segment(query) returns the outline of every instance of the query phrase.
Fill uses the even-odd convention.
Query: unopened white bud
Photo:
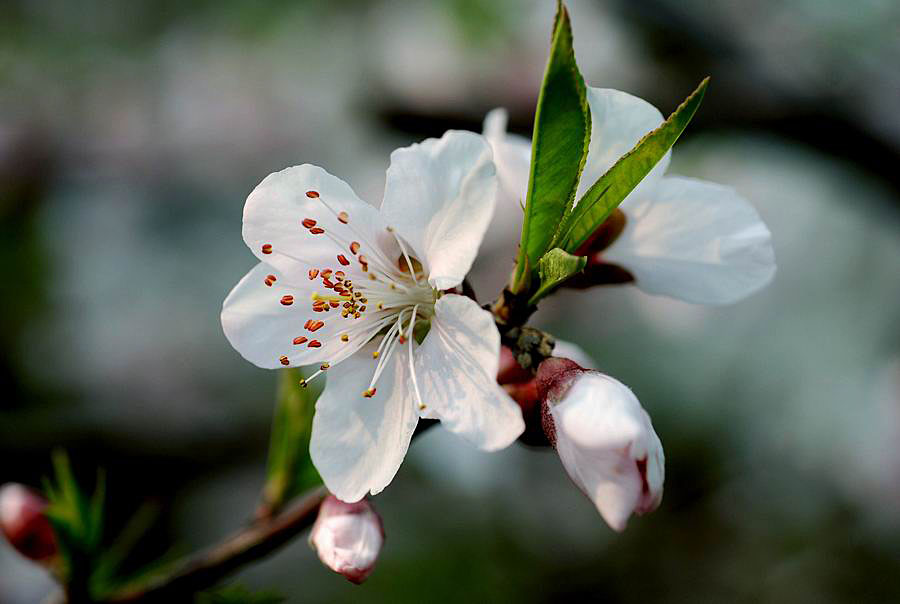
[[[631,513],[644,514],[657,508],[662,498],[664,475],[664,456],[661,443],[653,428],[650,418],[630,389],[616,380],[599,372],[585,370],[570,361],[551,358],[544,362],[538,371],[538,383],[543,401],[545,429],[571,479],[590,498],[605,521],[616,531],[623,531]]]
[[[384,541],[384,531],[381,519],[370,502],[364,499],[355,503],[346,503],[329,494],[320,505],[317,519],[312,529],[309,541],[324,565],[354,583],[360,584],[370,575],[373,570]]]

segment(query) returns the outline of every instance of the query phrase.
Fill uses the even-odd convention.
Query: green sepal
[[[538,272],[541,283],[539,288],[528,301],[528,305],[534,305],[540,299],[548,294],[569,278],[583,270],[587,262],[587,257],[572,255],[559,248],[554,248],[541,257],[538,264]]]

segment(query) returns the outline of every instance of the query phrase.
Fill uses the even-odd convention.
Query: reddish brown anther
[[[306,192],[306,196],[309,198],[319,198],[319,196],[320,196],[318,192],[313,190],[311,190]]]
[[[280,303],[283,305],[288,306],[292,305],[294,301],[294,297],[291,295],[285,295],[280,299]]]
[[[311,218],[305,218],[302,220],[302,224],[305,228],[309,229],[317,225],[317,221]]]
[[[273,249],[273,248],[272,244],[265,244],[261,246],[261,250],[263,254],[271,254]]]

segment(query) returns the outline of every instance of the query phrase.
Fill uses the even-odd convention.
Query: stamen
[[[317,221],[311,218],[305,218],[302,220],[302,224],[305,228],[309,229],[317,225]]]
[[[394,234],[395,239],[397,242],[400,248],[407,265],[410,274],[413,278],[414,283],[417,285],[419,284],[415,269],[407,252],[405,246],[404,246],[400,237],[393,233],[393,229],[389,227],[389,231]]]
[[[317,331],[325,325],[325,321],[316,320],[318,321],[312,321],[307,328],[308,331],[313,332]]]
[[[327,362],[325,362],[320,365],[320,371],[325,371],[330,368],[330,364]]]
[[[280,299],[280,303],[285,306],[289,306],[293,304],[294,298],[292,295],[285,295]]]
[[[322,346],[321,342],[317,340],[313,340],[309,342],[307,346],[310,348],[318,348]]]
[[[308,340],[309,339],[303,336],[299,336],[293,339],[293,344],[296,345],[301,345],[307,342]]]
[[[315,227],[310,229],[309,230],[310,234],[317,235],[325,233],[325,230],[319,227]]]
[[[277,282],[277,279],[275,275],[267,275],[264,281],[265,285],[271,287],[276,280]]]
[[[282,354],[279,358],[281,365],[286,366],[290,364],[290,362],[287,356],[283,355]]]
[[[349,265],[350,263],[348,259],[343,255],[337,255],[337,259],[339,263],[345,266]]]
[[[348,223],[349,219],[347,212],[343,211],[342,211],[338,213],[337,218],[341,223],[346,224]]]
[[[266,244],[262,245],[261,250],[263,254],[271,254],[273,250],[273,248],[272,244]]]
[[[313,268],[308,271],[308,274],[309,280],[315,280],[315,279],[319,273],[318,269]]]
[[[340,336],[340,338],[342,342],[348,342],[349,340],[349,335],[345,333]]]
[[[359,242],[354,241],[350,244],[349,248],[352,254],[356,255],[358,252],[360,248],[360,246]]]
[[[309,198],[319,198],[320,196],[318,192],[313,190],[311,190],[306,192],[306,196]]]
[[[377,389],[375,388],[370,388],[363,392],[363,397],[368,398],[372,398],[376,393]]]
[[[308,386],[310,382],[325,371],[329,367],[328,363],[324,363],[319,369],[308,378],[300,380],[300,386],[304,388]]]
[[[413,344],[413,333],[415,325],[416,316],[419,305],[417,304],[413,307],[412,316],[408,325],[407,330],[409,336],[408,346],[409,368],[416,397],[419,403],[419,409],[423,411],[426,407],[422,400],[422,398],[418,386],[414,366],[412,342]]]

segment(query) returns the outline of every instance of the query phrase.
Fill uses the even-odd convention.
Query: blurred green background
[[[437,428],[418,440],[392,486],[375,501],[385,520],[387,540],[378,570],[359,588],[322,568],[302,539],[236,578],[251,587],[276,589],[293,602],[890,602],[900,600],[900,137],[900,6],[893,0],[571,1],[576,53],[589,84],[628,90],[668,112],[707,74],[713,81],[701,111],[676,148],[671,171],[731,184],[753,202],[772,230],[780,270],[770,288],[733,308],[707,309],[644,295],[630,287],[558,295],[538,313],[544,327],[589,349],[603,369],[631,386],[652,416],[667,455],[666,495],[660,510],[615,535],[568,480],[553,452],[515,446],[499,454],[480,454]],[[289,165],[312,162],[347,180],[365,200],[379,202],[390,150],[455,127],[479,131],[484,113],[498,105],[510,109],[512,130],[529,134],[555,3],[535,0],[354,1],[350,2],[99,0],[6,0],[0,10],[0,284],[0,478],[38,485],[56,445],[70,451],[77,472],[88,484],[97,464],[108,468],[111,531],[147,499],[162,510],[134,566],[178,543],[181,552],[213,542],[249,518],[262,482],[276,377],[243,361],[222,336],[218,316],[223,297],[255,261],[240,238],[242,201],[263,176]],[[45,575],[0,543],[0,603],[36,603],[53,587]],[[477,293],[488,300],[502,285],[482,277]]]

